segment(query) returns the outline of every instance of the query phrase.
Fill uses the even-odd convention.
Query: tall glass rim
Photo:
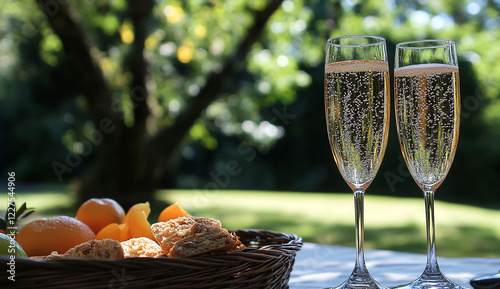
[[[419,40],[397,43],[395,51],[395,64],[394,68],[398,69],[409,65],[431,63],[436,63],[450,65],[458,67],[458,62],[455,42],[453,40],[437,39],[428,39],[424,40]],[[429,51],[436,57],[432,60],[424,61],[423,62],[405,63],[403,62],[410,61],[412,62],[418,59],[418,54],[425,51]],[[405,61],[399,56],[406,55]],[[446,53],[442,55],[445,51]]]
[[[396,44],[396,49],[413,49],[417,50],[426,49],[433,49],[440,48],[451,47],[455,46],[455,42],[453,40],[435,39],[427,39],[425,40],[419,40],[403,42]],[[415,45],[417,44],[421,44],[423,43],[428,43],[430,44],[428,45],[420,46]],[[430,45],[432,43],[434,43],[434,45]]]
[[[366,35],[349,35],[345,36],[342,36],[331,38],[327,40],[327,45],[333,46],[336,47],[362,47],[377,46],[386,43],[386,39],[385,38],[380,36]],[[347,39],[362,39],[360,38],[371,39],[376,40],[372,43],[356,44],[352,44],[334,43],[337,41],[341,41]]]

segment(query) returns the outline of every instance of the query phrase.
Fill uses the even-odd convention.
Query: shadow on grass
[[[500,258],[500,237],[492,231],[486,228],[480,228],[472,226],[460,226],[449,230],[445,229],[445,236],[437,240],[437,251],[438,255],[449,256],[472,256],[493,257]]]
[[[63,215],[73,217],[75,218],[78,207],[74,205],[70,206],[61,206],[48,208],[43,210],[43,214],[46,215],[52,216]]]

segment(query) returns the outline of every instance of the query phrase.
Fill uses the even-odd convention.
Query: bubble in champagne
[[[458,67],[442,64],[426,64],[424,65],[414,65],[396,69],[395,75],[396,114],[398,125],[398,131],[401,147],[411,173],[421,186],[437,186],[442,182],[447,174],[452,163],[457,143],[458,135],[459,109]]]
[[[384,154],[387,138],[389,119],[389,86],[388,81],[389,75],[387,63],[382,61],[364,60],[340,62],[328,65],[325,70],[325,105],[329,139],[335,160],[345,180],[354,187],[361,188],[367,186],[374,178],[377,172]]]

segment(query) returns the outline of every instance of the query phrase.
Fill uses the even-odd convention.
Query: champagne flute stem
[[[439,268],[437,260],[436,249],[435,226],[434,210],[434,206],[435,192],[431,190],[424,190],[425,207],[426,215],[427,242],[428,251],[427,260],[425,271],[429,273],[435,273],[439,272]]]
[[[366,271],[365,265],[364,250],[364,191],[359,190],[354,192],[355,212],[355,226],[356,248],[356,258],[355,271]]]

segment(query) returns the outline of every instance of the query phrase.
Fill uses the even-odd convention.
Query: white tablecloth
[[[342,283],[350,274],[354,268],[355,254],[355,248],[324,245],[309,243],[304,243],[303,248],[298,252],[289,283],[291,289],[315,289],[336,286]],[[405,284],[414,280],[423,272],[426,261],[426,255],[382,250],[365,250],[366,265],[370,273],[379,283],[390,287]],[[437,257],[441,272],[451,280],[465,287],[472,288],[469,283],[470,279],[481,276],[497,273],[500,269],[500,258],[451,258]]]

